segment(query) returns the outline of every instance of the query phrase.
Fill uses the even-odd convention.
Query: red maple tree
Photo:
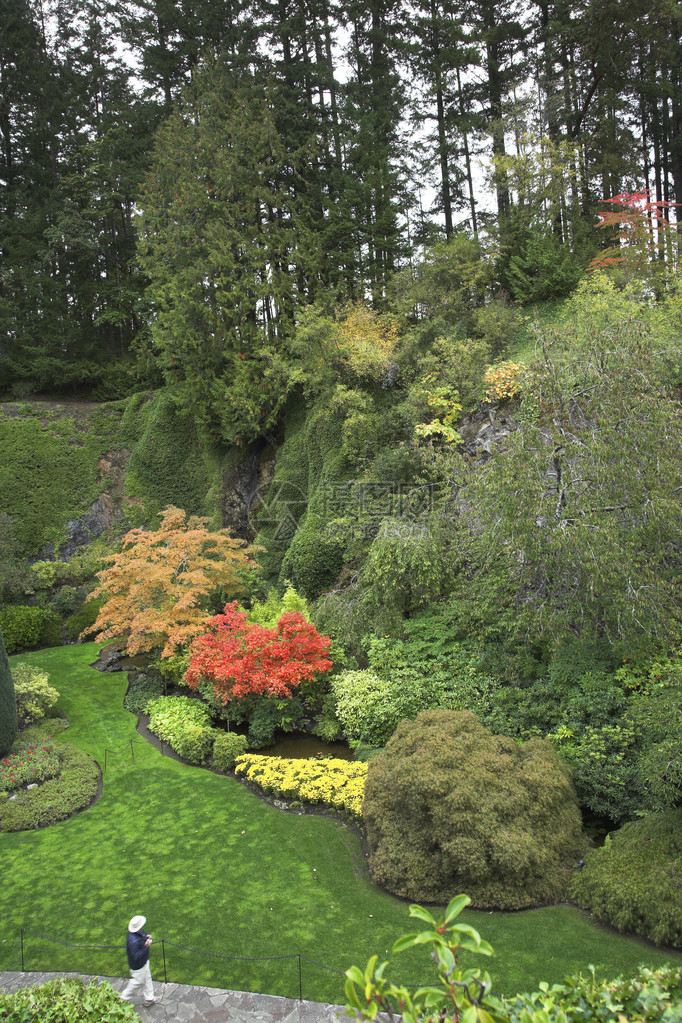
[[[332,641],[318,632],[299,612],[288,612],[282,615],[274,629],[248,622],[246,613],[234,601],[225,606],[224,613],[215,616],[208,621],[208,633],[196,638],[190,646],[191,660],[185,677],[190,688],[196,688],[202,683],[211,683],[215,696],[224,704],[252,694],[290,697],[297,686],[329,670],[333,664],[327,656]]]

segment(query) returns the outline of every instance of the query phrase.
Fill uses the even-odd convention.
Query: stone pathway
[[[149,1008],[143,1007],[141,999],[133,1003],[143,1023],[238,1023],[336,1023],[339,1018],[344,1019],[344,1008],[339,1006],[267,995],[169,983],[159,983],[154,981],[157,1003]],[[121,992],[128,978],[91,977],[78,974],[18,972],[0,972],[0,988],[10,992],[42,983],[59,976],[83,976],[83,980],[108,980],[117,991]]]

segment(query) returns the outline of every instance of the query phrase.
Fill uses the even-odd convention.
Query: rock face
[[[140,503],[136,498],[127,497],[124,493],[125,470],[131,453],[125,449],[107,452],[98,462],[98,478],[105,487],[84,515],[69,521],[66,525],[66,538],[59,546],[58,559],[67,562],[79,548],[85,546],[110,529],[111,525],[123,519],[123,506],[127,504]],[[47,544],[41,557],[52,560],[55,556],[54,545]]]
[[[462,441],[463,453],[469,457],[478,461],[485,462],[491,457],[495,448],[499,447],[508,436],[518,428],[516,421],[511,414],[496,407],[492,407],[475,413],[472,417],[463,417],[458,429]]]
[[[257,531],[252,519],[254,513],[262,502],[271,482],[274,473],[275,459],[275,448],[262,440],[252,443],[246,451],[243,458],[224,475],[222,493],[222,516],[223,526],[235,536],[252,541]]]
[[[111,645],[103,648],[100,652],[97,661],[91,666],[98,670],[107,673],[114,672],[122,670],[120,663],[123,653],[116,647]]]

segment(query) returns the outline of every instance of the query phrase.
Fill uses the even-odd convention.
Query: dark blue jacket
[[[149,948],[145,943],[149,935],[142,931],[132,933],[128,932],[126,943],[126,949],[128,962],[130,970],[139,970],[146,964],[149,958]]]

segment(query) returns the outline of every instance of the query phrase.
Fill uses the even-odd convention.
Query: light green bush
[[[20,663],[15,665],[12,671],[17,704],[17,714],[22,728],[43,718],[47,712],[57,701],[59,697],[58,691],[48,683],[50,677],[48,673],[25,663]]]
[[[146,706],[150,716],[149,728],[176,751],[178,755],[194,763],[201,763],[209,757],[217,731],[211,728],[211,714],[209,708],[198,700],[180,696],[181,697],[161,697],[150,701]]]
[[[213,747],[213,761],[214,767],[221,771],[231,771],[234,767],[236,758],[244,754],[247,747],[247,737],[239,733],[231,732],[220,732],[216,735]]]
[[[38,646],[42,630],[47,615],[46,611],[38,607],[19,605],[10,605],[0,609],[0,629],[4,636],[7,653],[11,654],[19,650]]]

